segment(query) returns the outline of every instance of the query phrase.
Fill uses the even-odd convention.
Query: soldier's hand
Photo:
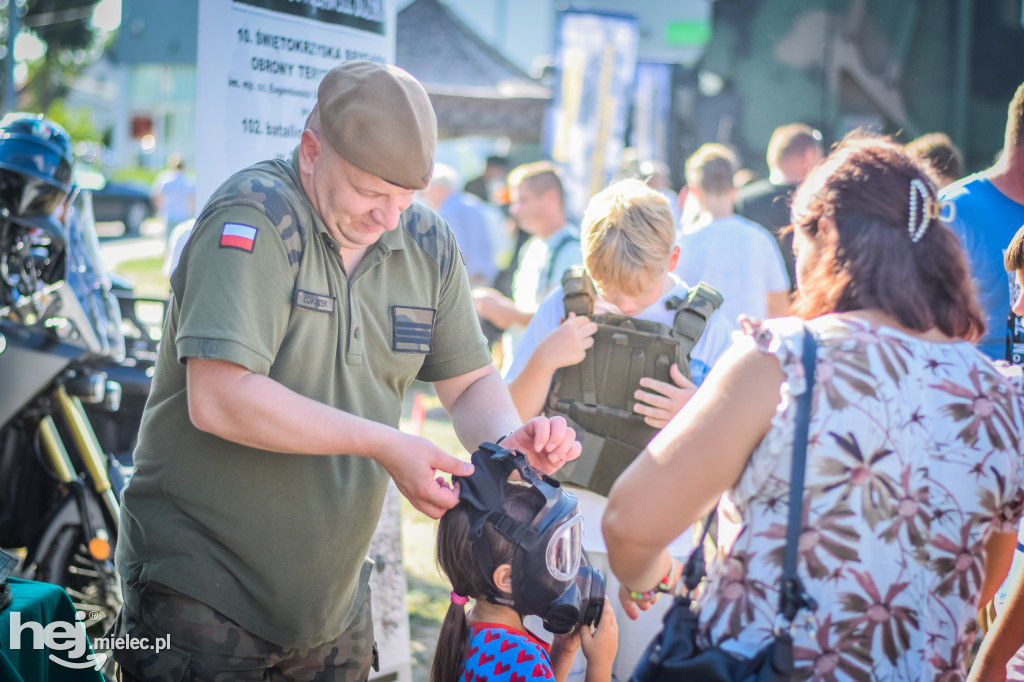
[[[582,362],[588,349],[594,345],[593,335],[597,332],[597,325],[585,316],[580,316],[570,313],[569,317],[558,327],[547,334],[538,345],[535,353],[538,357],[542,358],[552,371],[562,367],[568,367]]]
[[[501,442],[502,447],[519,450],[525,454],[533,467],[546,474],[552,474],[567,462],[577,458],[581,451],[581,445],[576,439],[575,431],[568,427],[566,420],[560,416],[550,418],[541,416],[531,419],[512,433]]]
[[[413,507],[435,520],[459,502],[459,486],[453,486],[439,473],[466,476],[473,472],[473,466],[446,453],[424,438],[396,431],[396,438],[383,445],[375,458],[388,471],[402,495],[408,499]]]
[[[640,402],[634,404],[634,412],[645,416],[645,423],[655,428],[663,428],[682,408],[692,398],[698,387],[683,375],[675,363],[670,367],[670,374],[676,386],[647,377],[640,379],[640,386],[650,391],[639,389],[634,392],[634,398]]]

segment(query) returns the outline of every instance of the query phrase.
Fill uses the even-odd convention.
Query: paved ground
[[[151,219],[144,223],[138,237],[124,236],[123,227],[120,223],[98,223],[97,227],[103,260],[108,269],[113,269],[120,263],[131,260],[163,256],[165,249],[163,230],[163,225],[158,221]]]

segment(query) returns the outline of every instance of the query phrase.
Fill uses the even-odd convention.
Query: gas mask
[[[579,625],[594,626],[599,620],[605,597],[604,579],[599,570],[592,567],[581,545],[582,520],[575,497],[563,489],[560,483],[533,468],[522,453],[485,442],[471,457],[475,472],[469,477],[454,477],[460,487],[460,499],[468,503],[471,541],[476,562],[491,586],[487,596],[490,602],[513,607],[519,614],[541,616],[545,629],[556,634],[568,633]],[[529,523],[523,523],[509,516],[504,510],[503,486],[513,471],[517,471],[522,481],[544,496],[545,504]],[[517,547],[510,566],[513,589],[511,599],[493,584],[494,563],[484,528],[488,524]]]

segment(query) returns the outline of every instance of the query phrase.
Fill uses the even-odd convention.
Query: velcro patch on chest
[[[242,224],[232,223],[224,223],[219,243],[220,248],[232,248],[241,250],[249,253],[253,252],[256,238],[258,231],[257,227]]]
[[[432,333],[436,309],[420,307],[394,305],[390,307],[392,323],[392,348],[393,352],[430,353],[432,349]]]
[[[294,297],[294,306],[318,312],[333,314],[335,311],[335,297],[326,295],[318,294],[300,289],[296,289]]]

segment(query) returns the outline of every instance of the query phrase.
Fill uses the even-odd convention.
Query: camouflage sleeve
[[[255,208],[243,205],[226,207],[207,215],[197,224],[179,269],[183,268],[178,282],[180,290],[175,293],[181,307],[176,340],[180,362],[190,357],[228,360],[259,374],[267,374],[284,337],[290,312],[294,279],[280,232],[264,213]]]

